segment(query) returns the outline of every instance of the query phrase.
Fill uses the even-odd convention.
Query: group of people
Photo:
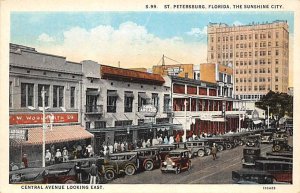
[[[77,145],[79,146],[73,146],[73,149],[69,150],[68,151],[67,147],[63,147],[62,152],[60,148],[59,148],[55,150],[55,146],[51,146],[51,148],[46,150],[45,155],[45,159],[46,165],[56,164],[64,162],[66,162],[70,159],[75,159],[82,158],[93,157],[94,156],[94,152],[92,147],[91,145],[85,146]]]

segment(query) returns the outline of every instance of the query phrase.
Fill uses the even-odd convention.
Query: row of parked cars
[[[214,143],[217,147],[218,151],[222,151],[227,149],[231,149],[237,146],[242,145],[255,146],[257,143],[257,135],[252,135],[260,131],[256,130],[257,131],[227,134],[220,136],[202,138],[190,141],[171,144],[161,144],[146,148],[141,148],[128,152],[116,153],[110,154],[104,157],[97,157],[72,160],[66,163],[57,164],[45,167],[46,168],[28,168],[10,172],[10,183],[87,183],[89,179],[89,171],[93,163],[96,163],[99,170],[98,181],[100,183],[104,183],[112,180],[121,175],[133,175],[137,172],[146,171],[150,171],[154,169],[160,168],[161,172],[173,172],[177,174],[185,170],[190,170],[192,165],[191,160],[194,157],[202,157],[211,154],[211,148]],[[80,182],[77,178],[75,167],[79,162],[81,166],[82,181]]]
[[[260,138],[262,143],[273,143],[272,150],[273,151],[267,152],[265,156],[261,154],[261,150],[259,146],[248,146],[244,147],[243,152],[243,156],[242,161],[243,169],[236,171],[232,171],[232,178],[235,183],[242,184],[269,184],[292,183],[293,154],[292,147],[288,145],[287,133],[284,131],[273,130],[273,132],[267,131],[260,134]],[[270,136],[268,140],[264,142],[265,136]]]

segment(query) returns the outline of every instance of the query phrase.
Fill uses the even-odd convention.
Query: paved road
[[[179,174],[170,173],[162,174],[159,168],[151,171],[142,172],[132,176],[124,176],[116,179],[109,183],[114,184],[231,184],[232,182],[231,178],[231,174],[232,170],[237,170],[242,168],[242,163],[241,163],[243,147],[242,145],[231,150],[226,150],[217,154],[218,159],[213,161],[211,156],[207,156],[202,158],[196,158],[192,159],[192,167],[190,171],[186,171]],[[265,155],[266,151],[271,151],[271,145],[263,144],[262,143],[261,148],[262,155]]]

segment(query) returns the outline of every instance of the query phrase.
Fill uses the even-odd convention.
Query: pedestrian
[[[48,167],[51,163],[52,158],[52,154],[50,152],[48,148],[46,151],[45,158],[46,167],[47,165]]]
[[[82,174],[81,163],[79,162],[77,162],[75,166],[75,170],[77,178],[78,183],[82,183]]]
[[[181,135],[177,134],[175,140],[177,143],[180,142],[180,136]]]
[[[142,147],[145,148],[146,148],[146,143],[144,139],[142,142]]]
[[[123,141],[120,146],[121,147],[121,151],[124,152],[125,150],[125,146]]]
[[[62,155],[63,157],[63,162],[67,162],[68,160],[68,151],[65,146],[63,149]]]
[[[166,135],[163,141],[164,144],[168,144],[169,142],[167,137]]]
[[[88,156],[86,157],[93,157],[94,156],[94,152],[92,146],[90,145],[88,145],[86,149],[87,150],[87,154]]]
[[[172,136],[170,136],[169,144],[173,144],[174,142],[174,137]]]
[[[98,173],[98,167],[94,164],[96,163],[93,163],[90,169],[90,184],[96,184],[96,180]]]
[[[109,147],[109,154],[112,154],[113,152],[113,148],[112,144],[109,144],[108,149]]]
[[[23,154],[22,161],[23,164],[25,168],[28,168],[28,163],[27,154]]]
[[[57,149],[55,156],[55,163],[57,164],[61,162],[62,155],[60,151],[60,149]]]
[[[211,152],[213,159],[214,161],[217,157],[216,155],[217,153],[217,148],[215,143],[213,143],[213,146]]]
[[[121,152],[121,146],[120,142],[118,142],[117,147],[117,152]]]
[[[114,147],[114,152],[118,152],[117,151],[118,144],[116,140],[114,144],[114,145],[113,149]]]

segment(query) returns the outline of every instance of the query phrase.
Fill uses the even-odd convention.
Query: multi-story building
[[[167,83],[171,85],[172,92],[171,95],[173,107],[173,123],[178,124],[182,124],[183,128],[187,131],[187,138],[193,134],[200,135],[205,133],[208,134],[222,134],[231,131],[236,131],[239,127],[239,113],[244,115],[245,111],[233,111],[233,102],[235,99],[218,95],[218,84],[202,81],[171,76],[172,77],[165,77]],[[243,127],[243,120],[240,125]],[[181,130],[179,133],[183,134]]]
[[[234,90],[235,96],[241,99],[255,100],[259,99],[270,90],[277,92],[287,92],[288,86],[289,62],[289,33],[287,21],[275,21],[271,23],[245,25],[241,26],[228,26],[227,24],[219,23],[221,24],[210,23],[207,30],[208,32],[208,52],[207,54],[208,62],[216,63],[225,65],[232,64],[234,67]]]
[[[96,153],[103,144],[112,144],[115,142],[121,142],[125,141],[134,143],[137,140],[146,140],[154,138],[159,134],[167,135],[172,134],[173,129],[183,128],[179,125],[172,124],[170,114],[171,109],[170,86],[165,86],[165,81],[161,75],[103,65],[97,63],[92,61],[83,61],[83,92],[85,95],[82,100],[85,107],[83,122],[87,130],[95,135],[95,147]],[[151,117],[145,110],[145,104],[147,108],[155,107],[156,110],[152,112]]]
[[[10,118],[9,122],[10,138],[10,161],[19,163],[23,153],[27,153],[30,166],[40,166],[42,162],[42,147],[43,139],[42,135],[43,115],[42,111],[43,107],[43,102],[42,91],[44,88],[45,94],[44,100],[45,112],[45,122],[47,127],[45,131],[45,142],[47,150],[50,146],[61,149],[67,145],[71,147],[78,143],[90,144],[93,135],[84,129],[81,125],[81,121],[82,109],[81,105],[82,75],[81,64],[67,61],[65,57],[38,52],[33,48],[14,44],[10,44],[9,87],[9,114]]]

